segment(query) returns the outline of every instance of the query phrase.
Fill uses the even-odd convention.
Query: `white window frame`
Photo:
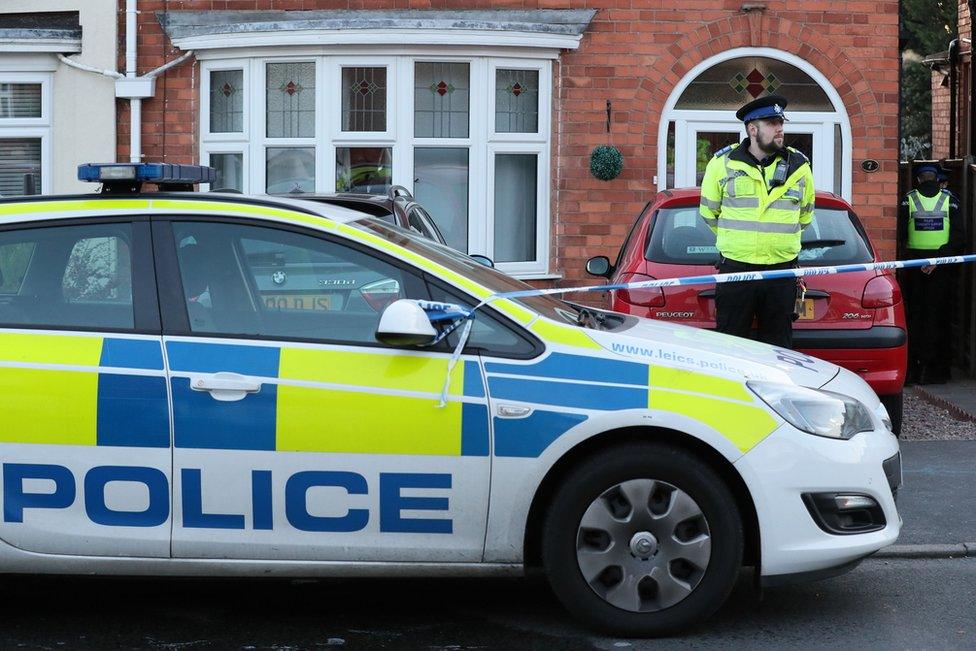
[[[40,181],[42,194],[52,194],[52,174],[52,98],[53,74],[37,72],[10,72],[0,71],[0,83],[32,83],[41,85],[41,118],[0,118],[0,139],[40,139],[41,143]]]
[[[212,143],[219,141],[242,143],[248,142],[250,135],[249,113],[251,108],[247,100],[250,90],[250,66],[244,62],[220,64],[208,61],[201,63],[201,121],[200,125],[201,139]],[[210,109],[211,73],[221,71],[241,71],[243,100],[242,105],[242,132],[210,132]]]
[[[230,58],[208,58],[201,62],[201,123],[199,153],[201,162],[208,163],[210,153],[243,153],[244,193],[265,193],[265,149],[270,146],[314,147],[316,154],[316,192],[335,192],[335,148],[340,147],[392,147],[393,183],[414,191],[414,147],[468,148],[468,251],[494,257],[493,193],[494,153],[522,153],[538,155],[536,260],[497,264],[500,270],[527,278],[550,278],[551,192],[550,188],[551,156],[552,57],[539,55],[514,58],[480,48],[469,53],[417,47],[413,52],[403,50],[386,53],[359,53],[349,51],[264,49],[259,56],[240,52]],[[470,76],[469,134],[467,138],[414,138],[414,71],[416,62],[456,62],[469,64]],[[301,139],[267,139],[265,131],[265,64],[312,61],[316,63],[316,137]],[[383,132],[341,132],[341,68],[387,66],[387,130]],[[494,133],[495,72],[498,68],[538,70],[539,74],[539,123],[537,133]],[[209,80],[211,70],[244,69],[244,134],[209,134]]]
[[[675,121],[676,155],[679,150],[679,140],[683,122],[699,120],[718,121],[724,117],[733,116],[728,122],[730,128],[740,121],[734,119],[734,112],[724,111],[680,110],[674,108],[684,91],[701,73],[718,64],[731,59],[754,56],[779,60],[794,66],[812,78],[826,94],[834,108],[834,112],[795,112],[790,119],[798,123],[804,123],[818,119],[830,132],[824,139],[832,142],[835,125],[840,125],[842,141],[840,180],[842,198],[852,201],[852,159],[853,153],[851,123],[844,103],[830,81],[818,70],[808,62],[795,55],[778,49],[763,47],[743,47],[722,52],[699,63],[686,73],[671,92],[661,113],[658,137],[658,170],[655,180],[659,190],[666,190],[667,140],[669,122]],[[833,148],[825,147],[822,154],[833,157]],[[830,184],[822,188],[833,191],[832,178]],[[676,178],[679,162],[676,158],[675,163]],[[792,115],[787,107],[787,116]]]

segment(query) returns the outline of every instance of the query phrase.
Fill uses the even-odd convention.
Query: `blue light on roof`
[[[158,163],[130,163],[100,164],[91,163],[78,166],[78,180],[83,181],[104,183],[113,182],[145,182],[163,185],[183,185],[205,183],[213,183],[216,179],[216,169],[207,166]]]

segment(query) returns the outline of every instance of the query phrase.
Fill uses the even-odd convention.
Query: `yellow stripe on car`
[[[281,351],[279,376],[280,380],[296,380],[350,386],[350,391],[279,384],[277,401],[276,450],[281,451],[431,455],[459,455],[461,451],[462,406],[460,402],[450,402],[443,408],[438,408],[436,396],[441,389],[449,361],[445,358],[361,353],[307,349],[285,348]],[[464,364],[457,364],[452,373],[449,395],[458,397],[462,393]],[[427,393],[431,395],[417,397],[358,392],[353,387]]]
[[[3,415],[3,426],[0,430],[0,440],[11,443],[97,445],[98,368],[103,339],[95,337],[17,333],[1,333],[0,338],[0,362],[92,367],[92,371],[54,370],[0,366],[0,411]]]

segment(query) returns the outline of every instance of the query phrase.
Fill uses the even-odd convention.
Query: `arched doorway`
[[[707,162],[718,148],[745,138],[744,126],[735,117],[735,111],[748,101],[771,94],[781,94],[789,98],[787,134],[787,144],[801,150],[812,159],[816,189],[831,191],[851,200],[851,132],[849,119],[837,92],[818,70],[795,55],[770,48],[738,48],[707,59],[690,71],[675,88],[665,105],[660,126],[657,185],[659,190],[699,185]]]

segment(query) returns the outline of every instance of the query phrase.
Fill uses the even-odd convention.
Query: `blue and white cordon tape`
[[[489,296],[473,308],[466,308],[458,305],[418,301],[421,307],[432,317],[432,321],[455,320],[452,324],[438,335],[429,345],[437,344],[464,324],[459,340],[449,361],[447,374],[438,406],[443,407],[446,403],[451,374],[466,344],[476,311],[483,306],[498,299],[515,299],[535,296],[552,295],[580,292],[597,292],[626,289],[639,289],[720,283],[755,281],[830,275],[866,271],[904,269],[976,262],[976,253],[966,255],[896,261],[815,267],[801,267],[786,269],[704,275],[592,286],[585,286],[566,288],[538,289],[499,293]]]

